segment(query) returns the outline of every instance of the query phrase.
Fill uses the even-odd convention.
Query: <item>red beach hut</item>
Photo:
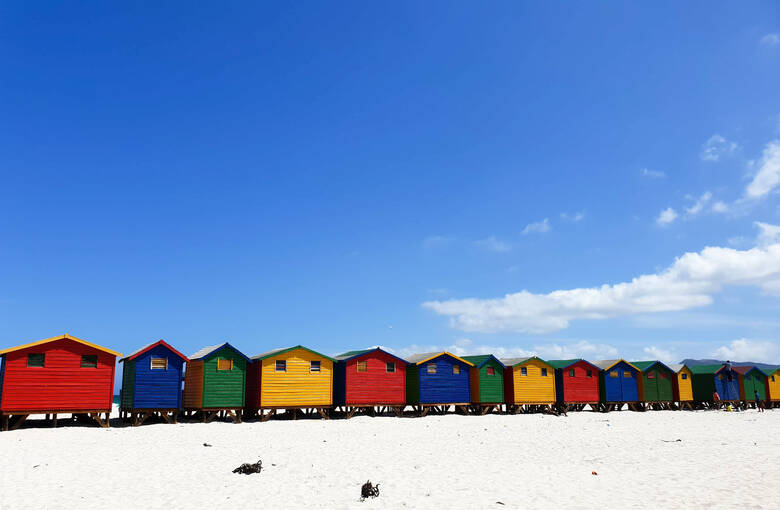
[[[378,348],[350,351],[337,356],[334,371],[334,405],[343,407],[347,419],[359,411],[367,411],[373,414],[391,410],[398,416],[402,415],[406,400],[406,361]]]
[[[103,427],[107,427],[112,406],[115,363],[119,353],[69,335],[65,334],[0,351],[2,366],[0,370],[0,429],[5,430],[16,428],[31,414],[52,414],[56,425],[57,414],[71,414],[88,415]],[[105,422],[100,418],[105,412]]]

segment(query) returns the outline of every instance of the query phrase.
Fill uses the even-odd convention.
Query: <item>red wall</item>
[[[373,351],[362,356],[349,360],[346,364],[346,405],[375,404],[404,404],[406,400],[406,364],[398,359],[379,351]],[[367,361],[367,371],[358,373],[355,366],[358,361]],[[395,362],[396,371],[392,373],[386,373],[386,362]]]
[[[0,407],[1,411],[44,410],[103,410],[112,408],[115,359],[113,355],[68,339],[63,339],[6,354],[4,380],[2,384],[2,398],[0,398]],[[45,353],[45,367],[27,367],[27,356],[31,353]],[[97,368],[80,368],[82,355],[98,355]]]
[[[598,402],[600,397],[599,390],[599,369],[581,361],[573,365],[562,370],[562,376],[565,402]],[[569,371],[575,369],[575,377],[569,377]],[[588,378],[586,374],[586,370],[591,370],[593,376]]]
[[[250,363],[247,363],[246,374],[246,394],[245,405],[249,408],[256,409],[260,407],[260,392],[262,368],[262,360],[256,360]]]

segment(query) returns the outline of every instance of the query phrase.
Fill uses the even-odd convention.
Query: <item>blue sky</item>
[[[288,6],[230,2],[218,7],[171,2],[164,4],[6,4],[0,7],[0,173],[0,343],[11,346],[65,332],[125,352],[162,337],[186,353],[227,340],[249,354],[300,343],[330,354],[379,343],[400,352],[445,348],[459,352],[569,356],[679,359],[712,356],[780,362],[780,202],[780,8],[775,2],[552,3],[490,2],[297,3]]]

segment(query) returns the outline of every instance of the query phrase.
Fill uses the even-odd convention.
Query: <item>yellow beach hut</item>
[[[295,419],[300,411],[305,415],[318,414],[324,418],[328,418],[328,412],[333,404],[333,373],[334,359],[303,346],[299,345],[293,347],[278,349],[254,356],[247,370],[247,393],[246,404],[249,415],[258,414],[263,422],[282,409],[292,414]]]
[[[762,370],[766,376],[767,395],[766,399],[772,407],[776,407],[780,406],[780,368]]]
[[[668,364],[669,368],[676,374],[673,387],[674,397],[675,401],[681,409],[686,407],[692,410],[693,397],[692,380],[692,372],[685,364]]]
[[[554,367],[537,357],[501,359],[501,362],[505,365],[504,378],[504,389],[507,411],[513,413],[538,411],[552,408],[556,401],[555,374]]]

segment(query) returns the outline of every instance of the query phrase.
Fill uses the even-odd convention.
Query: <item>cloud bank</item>
[[[604,319],[636,314],[678,311],[706,306],[712,303],[714,295],[727,286],[740,286],[757,287],[767,294],[780,296],[780,242],[744,250],[722,247],[707,247],[697,253],[689,252],[676,259],[670,267],[658,273],[641,275],[628,282],[602,285],[598,287],[558,290],[545,294],[537,294],[524,290],[498,298],[487,299],[473,298],[424,302],[423,307],[450,318],[451,326],[462,331],[475,332],[494,332],[509,331],[527,333],[546,333],[566,329],[573,319]],[[775,236],[771,225],[762,224],[762,238],[774,240]]]

